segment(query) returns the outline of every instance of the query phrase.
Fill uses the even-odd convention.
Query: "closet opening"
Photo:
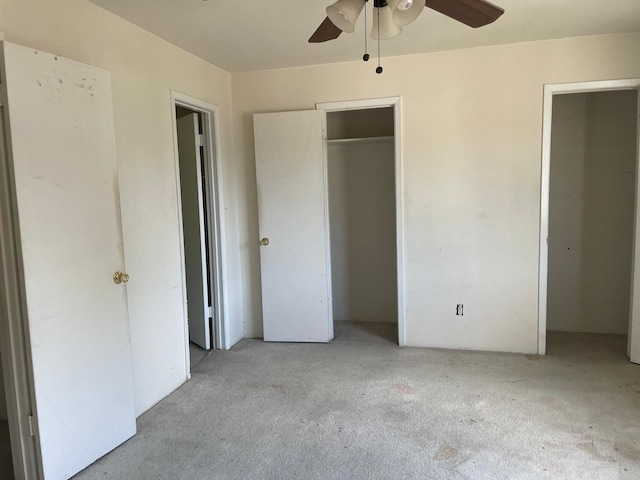
[[[387,107],[330,111],[326,112],[328,191],[331,263],[331,289],[335,338],[366,339],[382,339],[398,344],[398,296],[396,192],[395,125],[393,106]]]
[[[179,94],[174,93],[177,174],[178,180],[177,184],[181,230],[183,271],[183,291],[185,302],[185,335],[188,345],[187,359],[189,371],[204,359],[210,350],[226,348],[224,330],[223,280],[221,221],[219,208],[218,155],[215,134],[217,130],[215,111],[198,104],[196,100],[176,98]]]
[[[626,354],[630,329],[633,267],[634,261],[634,234],[636,217],[638,134],[638,89],[628,89],[555,95],[553,99],[550,152],[549,185],[548,264],[546,317],[546,353],[550,355],[579,355],[620,357]]]

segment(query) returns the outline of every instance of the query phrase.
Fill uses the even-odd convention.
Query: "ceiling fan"
[[[401,33],[402,27],[416,20],[425,6],[441,13],[451,18],[474,28],[482,27],[495,21],[504,13],[504,9],[494,5],[485,0],[428,0],[423,4],[423,0],[374,0],[374,6],[377,10],[377,22],[373,22],[372,37],[377,40],[383,40],[395,37]],[[326,9],[327,17],[309,39],[309,43],[319,43],[335,39],[343,32],[350,33],[354,31],[356,22],[359,16],[368,0],[339,0]]]

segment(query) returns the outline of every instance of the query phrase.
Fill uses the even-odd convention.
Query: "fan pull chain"
[[[368,44],[367,31],[368,33],[367,24],[367,8],[366,2],[367,4],[368,0],[365,0],[364,15],[364,30],[365,48],[365,52],[363,56],[363,61],[367,62],[370,58],[370,56],[368,53]]]
[[[377,37],[378,57],[378,66],[376,69],[376,73],[380,75],[383,71],[383,67],[381,65],[381,51],[380,30],[380,8],[378,8],[377,11],[378,33]]]

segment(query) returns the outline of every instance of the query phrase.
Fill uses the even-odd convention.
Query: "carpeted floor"
[[[640,366],[631,365],[625,357],[625,336],[550,334],[547,357],[396,347],[394,326],[367,324],[338,324],[335,341],[330,344],[275,344],[246,339],[228,352],[214,352],[193,368],[191,380],[139,419],[137,436],[78,475],[75,480],[335,479],[480,479],[627,480],[640,478]]]
[[[8,422],[5,420],[0,420],[0,479],[5,480],[13,480],[14,476],[11,453],[10,438],[9,433]]]

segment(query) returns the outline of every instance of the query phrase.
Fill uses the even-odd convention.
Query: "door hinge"
[[[200,133],[197,137],[198,146],[204,146],[204,136],[201,134]]]
[[[211,306],[209,306],[207,311],[208,317],[209,318],[213,318],[213,310]]]
[[[35,431],[34,427],[33,414],[32,416],[31,414],[27,416],[27,420],[29,429],[29,434],[31,437],[35,437]]]

